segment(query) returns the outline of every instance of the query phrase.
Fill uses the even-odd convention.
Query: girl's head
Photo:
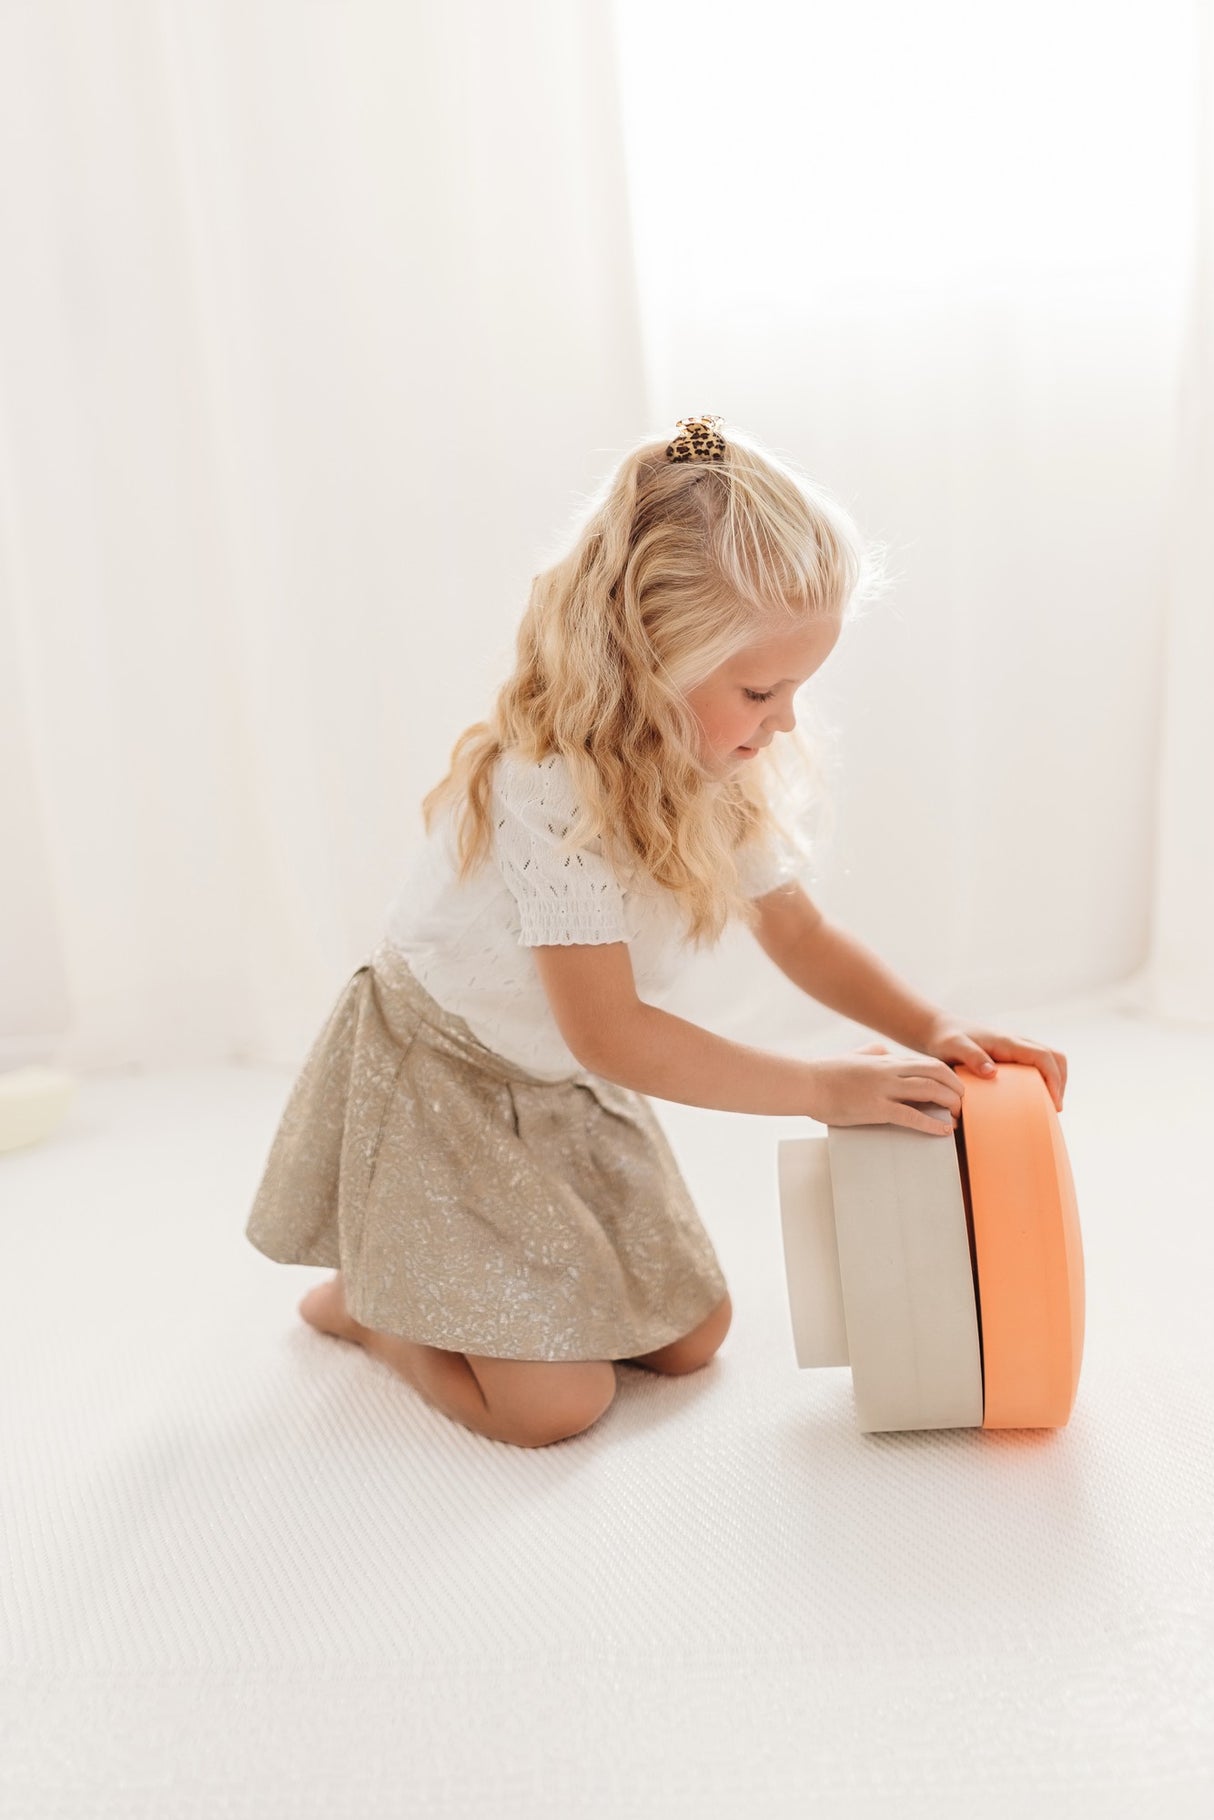
[[[555,751],[564,755],[586,813],[569,833],[570,848],[600,834],[605,857],[648,876],[681,898],[693,940],[716,939],[731,915],[752,924],[755,913],[740,892],[733,852],[742,840],[771,830],[770,786],[782,777],[778,736],[794,734],[793,694],[830,654],[861,583],[876,575],[849,514],[822,489],[744,435],[726,430],[722,460],[671,461],[666,440],[645,440],[627,453],[583,520],[567,553],[535,577],[517,634],[515,669],[500,690],[489,719],[464,730],[453,751],[451,771],[422,802],[426,826],[440,798],[461,795],[467,805],[460,837],[461,877],[487,852],[489,773],[503,746],[537,759]]]
[[[797,724],[792,702],[796,690],[821,666],[839,638],[843,614],[832,610],[810,617],[805,623],[754,638],[686,693],[700,730],[699,754],[707,770],[716,777],[769,748],[777,732],[792,732]]]

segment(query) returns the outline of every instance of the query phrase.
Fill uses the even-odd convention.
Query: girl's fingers
[[[1038,1069],[1057,1108],[1061,1107],[1066,1085],[1066,1057],[1046,1046],[1017,1039],[1004,1039],[1004,1047],[1011,1052],[1004,1059],[1026,1063]]]
[[[907,1058],[902,1073],[906,1078],[931,1079],[948,1083],[956,1083],[956,1072],[948,1063],[929,1057],[912,1057]]]
[[[901,1093],[902,1099],[926,1100],[946,1106],[950,1111],[957,1112],[961,1105],[961,1089],[950,1080],[941,1080],[929,1075],[907,1077],[907,1086]]]
[[[1065,1084],[1064,1072],[1060,1066],[1058,1056],[1046,1046],[1038,1044],[1022,1043],[1017,1046],[1020,1052],[1017,1058],[1038,1068],[1056,1106],[1061,1107]]]
[[[955,1124],[937,1119],[928,1114],[921,1113],[899,1101],[894,1108],[889,1122],[935,1136],[950,1136],[954,1134]]]

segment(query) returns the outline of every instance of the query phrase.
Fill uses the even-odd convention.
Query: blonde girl
[[[535,577],[517,632],[516,663],[487,715],[456,739],[448,771],[421,803],[426,839],[389,909],[379,946],[344,986],[290,1091],[245,1231],[268,1258],[335,1271],[298,1305],[313,1328],[356,1344],[408,1382],[434,1410],[486,1438],[530,1448],[584,1433],[612,1404],[620,1362],[668,1374],[698,1370],[720,1347],[733,1313],[721,1266],[649,1099],[840,1124],[893,1123],[939,1138],[952,1128],[922,1109],[931,1102],[957,1115],[965,1085],[953,1066],[984,1071],[1001,1060],[1035,1064],[1061,1107],[1067,1058],[1046,1046],[967,1023],[917,996],[813,904],[800,881],[804,813],[822,795],[820,763],[796,729],[794,697],[834,650],[846,620],[877,573],[850,517],[818,484],[714,417],[681,420],[674,438],[642,441],[622,458],[563,557]],[[659,1001],[691,954],[711,948],[739,921],[790,979],[823,1003],[914,1052],[895,1056],[879,1043],[833,1058],[797,1059],[730,1041],[661,1008]]]

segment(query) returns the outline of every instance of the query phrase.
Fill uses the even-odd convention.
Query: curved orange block
[[[1040,1071],[1030,1064],[1000,1063],[991,1077],[966,1074],[960,1130],[964,1140],[972,1218],[983,1362],[984,1428],[1059,1427],[1067,1423],[1078,1386],[1084,1338],[1084,1263],[1074,1184],[1057,1114]]]

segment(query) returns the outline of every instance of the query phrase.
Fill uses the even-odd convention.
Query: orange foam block
[[[1057,1427],[1067,1423],[1078,1387],[1085,1327],[1085,1275],[1075,1187],[1058,1116],[1038,1068],[1022,1064],[1000,1064],[993,1077],[966,1077],[961,1122],[975,1258],[984,1379],[984,1428]]]

